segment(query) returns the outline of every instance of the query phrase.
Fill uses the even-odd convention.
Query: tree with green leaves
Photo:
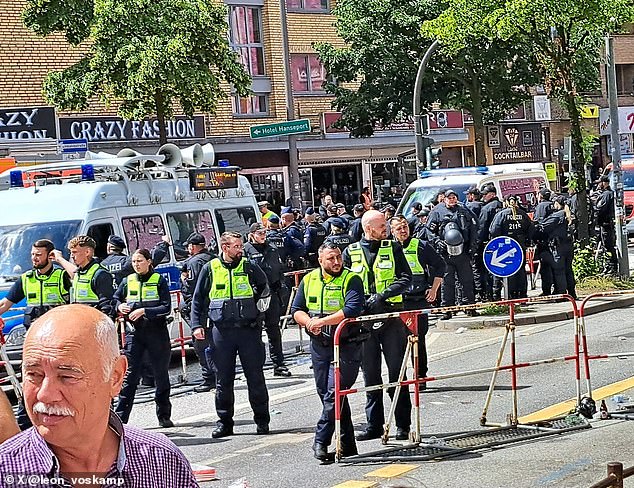
[[[339,0],[333,12],[336,17],[337,32],[346,43],[345,47],[337,48],[330,44],[322,43],[316,45],[320,58],[337,83],[327,83],[326,90],[335,95],[334,108],[343,113],[338,125],[347,127],[353,136],[370,136],[376,125],[386,125],[412,116],[414,83],[419,65],[431,41],[422,34],[420,28],[424,21],[437,18],[445,8],[446,3],[430,0]],[[492,43],[484,36],[474,37],[469,46],[447,56],[443,50],[434,54],[427,68],[421,97],[423,106],[429,110],[434,102],[439,102],[445,107],[468,110],[473,116],[476,142],[476,164],[485,164],[485,125],[497,122],[529,97],[526,87],[536,79],[523,45],[515,41]]]
[[[73,110],[86,110],[91,98],[96,97],[106,105],[117,104],[119,116],[128,119],[140,119],[154,115],[158,118],[161,144],[167,141],[165,122],[179,109],[190,117],[196,111],[214,113],[220,99],[228,97],[222,86],[224,82],[231,84],[239,95],[248,96],[251,79],[228,44],[227,7],[214,0],[27,0],[27,6],[23,14],[24,24],[38,35],[45,36],[55,32],[62,32],[71,45],[88,42],[88,53],[77,63],[61,71],[49,73],[44,82],[44,93],[48,102],[62,109]]]
[[[575,174],[573,180],[579,195],[579,236],[584,242],[589,238],[586,169],[589,162],[584,156],[579,105],[583,100],[580,94],[597,88],[600,80],[598,69],[600,63],[601,47],[605,36],[625,23],[634,20],[634,4],[629,0],[533,0],[529,2],[522,0],[448,0],[448,7],[439,17],[424,24],[423,31],[429,38],[437,39],[448,51],[457,53],[470,44],[472,37],[485,38],[494,43],[517,39],[529,47],[541,79],[549,95],[560,100],[569,113]]]

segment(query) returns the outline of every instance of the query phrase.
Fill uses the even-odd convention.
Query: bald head
[[[382,240],[387,238],[387,226],[384,214],[376,210],[370,210],[365,212],[361,220],[361,223],[366,239],[371,240]]]
[[[26,334],[24,346],[24,353],[26,357],[31,349],[46,340],[53,340],[61,344],[80,343],[86,350],[91,351],[92,359],[99,364],[103,372],[104,380],[109,378],[115,361],[120,356],[116,328],[111,319],[95,308],[86,305],[72,304],[54,308],[35,321]]]

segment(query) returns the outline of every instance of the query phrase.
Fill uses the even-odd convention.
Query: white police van
[[[493,184],[496,188],[498,197],[502,200],[509,195],[519,196],[523,203],[531,212],[536,204],[536,196],[538,191],[543,188],[549,188],[549,181],[541,163],[517,163],[477,167],[438,169],[421,171],[418,179],[409,185],[399,205],[398,212],[409,218],[412,214],[412,208],[414,204],[419,202],[425,205],[432,202],[441,190],[452,189],[459,195],[459,200],[465,201],[467,192],[470,187],[481,189],[488,185]]]
[[[32,243],[39,239],[49,239],[68,257],[67,242],[78,234],[88,234],[97,241],[96,257],[105,258],[107,238],[114,233],[125,240],[129,252],[142,248],[151,249],[166,234],[173,240],[168,255],[156,270],[168,279],[171,290],[179,290],[180,266],[188,256],[185,240],[194,231],[204,234],[207,242],[215,246],[218,238],[224,231],[231,230],[246,234],[250,225],[260,220],[256,199],[247,179],[238,174],[238,168],[225,165],[213,166],[214,158],[213,147],[209,144],[203,147],[197,144],[182,151],[172,143],[161,147],[157,155],[143,155],[125,148],[116,155],[87,153],[87,159],[14,168],[0,174],[0,298],[4,297],[11,286],[22,273],[32,268],[30,253]],[[21,345],[24,332],[21,313],[10,309],[4,316],[7,345]],[[178,325],[172,321],[170,334],[172,338],[178,337]]]

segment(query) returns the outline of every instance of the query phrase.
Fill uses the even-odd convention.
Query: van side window
[[[114,233],[112,224],[108,223],[92,225],[87,231],[87,235],[91,237],[96,241],[97,247],[95,251],[95,256],[100,259],[104,259],[107,255],[107,241],[110,235]]]
[[[189,256],[185,241],[192,232],[197,232],[205,236],[206,243],[209,249],[213,252],[217,252],[217,242],[211,214],[208,210],[202,211],[193,211],[167,214],[167,223],[173,243],[173,247],[177,261],[181,261],[185,259]]]
[[[124,232],[124,236],[130,254],[139,249],[144,248],[150,250],[160,241],[165,232],[164,223],[159,215],[154,215],[150,216],[130,217],[122,217],[122,225]],[[169,254],[162,260],[162,262],[169,262]]]
[[[219,232],[221,234],[227,231],[232,231],[247,235],[250,225],[258,221],[254,209],[251,207],[238,207],[240,208],[220,209],[214,210]]]

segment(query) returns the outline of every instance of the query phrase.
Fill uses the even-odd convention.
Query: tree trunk
[[[479,82],[477,76],[473,76],[473,82],[470,88],[470,95],[472,102],[472,112],[475,148],[475,166],[487,166],[485,147],[485,128],[482,113],[482,100]]]
[[[164,100],[161,92],[157,91],[155,94],[156,111],[159,128],[159,143],[161,146],[167,143],[167,135],[165,119],[165,113]]]
[[[580,119],[580,115],[577,107],[573,90],[567,90],[565,100],[567,109],[570,117],[571,129],[572,159],[573,157],[574,178],[577,183],[578,205],[578,236],[583,245],[589,242],[589,221],[588,196],[586,176],[586,162],[583,156],[582,142],[583,138],[581,130]]]

